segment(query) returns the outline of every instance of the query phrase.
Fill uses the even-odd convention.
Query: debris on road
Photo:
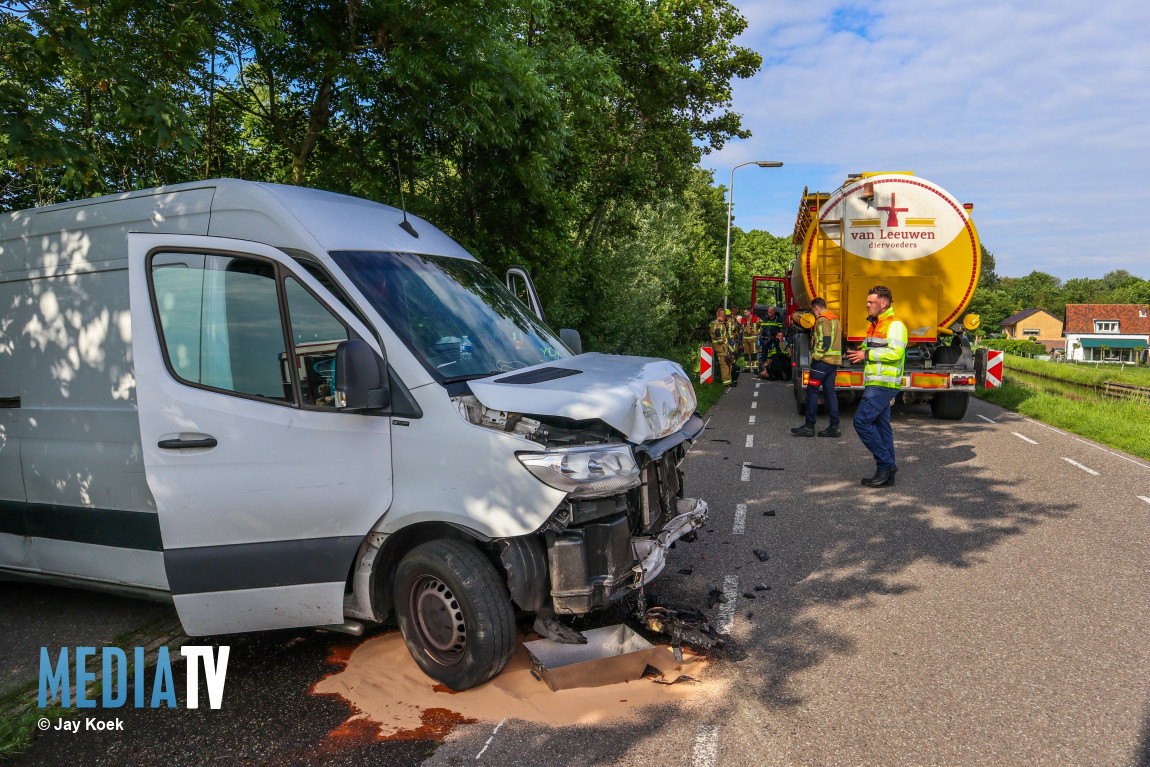
[[[760,549],[754,549],[753,552],[756,557],[761,561],[759,562],[765,562],[769,560],[769,555],[764,551]]]
[[[748,611],[745,615],[746,619],[750,620],[751,619],[752,619],[754,615],[754,611]]]
[[[710,441],[714,442],[718,442],[730,444],[730,440],[726,439],[717,438],[713,438]]]
[[[721,590],[714,588],[708,592],[708,607],[712,608],[717,604],[726,604],[728,600]]]
[[[758,585],[754,587],[754,591],[767,591],[772,589],[772,587],[768,585]]]
[[[743,463],[743,466],[747,468],[754,469],[776,471],[782,471],[786,469],[779,467],[768,466],[749,464],[751,463]]]
[[[688,681],[697,683],[699,680],[689,675],[681,675],[670,681],[666,681],[662,679],[653,679],[654,683],[665,685],[673,685],[681,682]]]
[[[756,597],[755,593],[749,592],[744,592],[742,597],[749,599],[755,599]]]
[[[683,568],[678,571],[680,574],[685,575],[690,575],[694,572],[692,568]]]
[[[682,660],[682,642],[697,647],[710,648],[723,646],[723,641],[703,613],[693,608],[678,606],[672,607],[662,606],[648,608],[644,615],[646,625],[652,630],[670,636],[672,640],[672,649],[676,660]],[[726,602],[726,598],[720,594],[721,601]]]
[[[763,516],[772,516],[770,517],[776,516],[776,511],[774,510],[768,510],[763,512]]]
[[[553,691],[584,687],[597,687],[640,679],[644,672],[655,647],[628,626],[621,624],[586,631],[587,644],[583,646],[556,642],[547,638],[523,643],[530,658],[532,676],[543,682]]]

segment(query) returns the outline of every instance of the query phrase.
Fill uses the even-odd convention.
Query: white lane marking
[[[1096,471],[1078,462],[1066,457],[1064,457],[1061,459],[1073,465],[1094,476],[1100,476],[1099,472]]]
[[[1039,443],[1028,437],[1021,434],[1017,432],[1010,432],[1015,436],[1019,438],[1028,443],[1035,445],[1039,444]]]
[[[477,761],[487,749],[500,728],[507,718],[505,718],[499,722],[494,729],[491,736],[487,740],[483,748],[476,756]]]
[[[753,448],[754,444],[754,435],[747,435],[746,440],[745,447],[749,448]]]
[[[698,725],[692,763],[693,767],[715,767],[718,763],[718,744],[721,725]]]
[[[1141,468],[1150,470],[1150,465],[1110,450],[1089,441],[1081,439],[1069,433],[1036,420],[1023,416],[1024,420],[1041,427],[1071,438],[1116,457],[1129,462]]]
[[[980,418],[985,421],[992,424],[996,424],[997,422],[991,419],[980,414],[976,414],[977,417]]]
[[[745,482],[749,482],[751,469],[745,462],[742,468],[741,477],[741,481]]]
[[[759,396],[759,392],[757,390],[753,392],[753,397],[757,398]]]
[[[761,382],[757,382],[756,385],[756,390],[761,386]]]
[[[757,401],[753,401],[751,404],[751,408],[753,409],[757,408]]]
[[[1136,496],[1139,498],[1149,504],[1150,504],[1150,497],[1144,496]]]
[[[732,532],[734,534],[744,534],[747,509],[747,504],[737,504]]]
[[[752,415],[749,418],[748,424],[755,424],[756,422],[756,416]]]
[[[738,576],[729,575],[725,577],[723,588],[723,595],[727,600],[726,604],[721,604],[719,610],[719,620],[717,628],[720,633],[725,634],[730,632],[737,606],[738,590]]]

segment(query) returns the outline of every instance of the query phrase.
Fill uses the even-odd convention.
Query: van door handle
[[[205,438],[192,440],[173,439],[159,440],[158,447],[162,449],[208,448],[216,447],[218,443],[214,436]]]

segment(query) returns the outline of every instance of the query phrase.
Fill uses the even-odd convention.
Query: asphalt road
[[[707,671],[709,689],[722,682],[723,695],[701,692],[685,701],[653,708],[638,719],[559,727],[507,718],[495,710],[446,734],[400,741],[340,736],[353,707],[336,696],[311,694],[312,684],[341,668],[341,657],[364,641],[318,632],[284,632],[233,638],[224,710],[121,710],[124,734],[48,733],[12,764],[196,764],[531,765],[1102,765],[1150,767],[1150,465],[975,400],[963,422],[934,421],[924,405],[895,409],[898,486],[867,490],[857,480],[873,472],[873,462],[850,428],[848,407],[841,440],[792,438],[787,429],[799,423],[788,386],[744,378],[711,410],[709,427],[685,463],[688,493],[709,501],[712,521],[697,543],[677,546],[655,592],[660,599],[706,607],[708,590],[724,589],[734,600],[707,613],[730,631],[731,644]],[[746,469],[744,462],[783,470]]]

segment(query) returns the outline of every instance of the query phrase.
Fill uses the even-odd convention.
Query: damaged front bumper
[[[660,533],[654,537],[632,538],[632,545],[639,563],[632,570],[636,573],[637,587],[645,585],[659,575],[665,566],[667,553],[675,542],[701,528],[706,524],[708,511],[707,503],[701,499],[685,498],[677,500],[677,516],[671,519]]]
[[[638,446],[635,451],[642,470],[642,485],[625,493],[603,498],[571,500],[544,533],[552,605],[557,614],[585,614],[633,593],[656,578],[665,567],[667,553],[675,542],[690,536],[707,523],[707,505],[703,500],[683,497],[683,477],[680,468],[688,446],[702,431],[702,420],[695,416],[681,432],[659,441]]]

